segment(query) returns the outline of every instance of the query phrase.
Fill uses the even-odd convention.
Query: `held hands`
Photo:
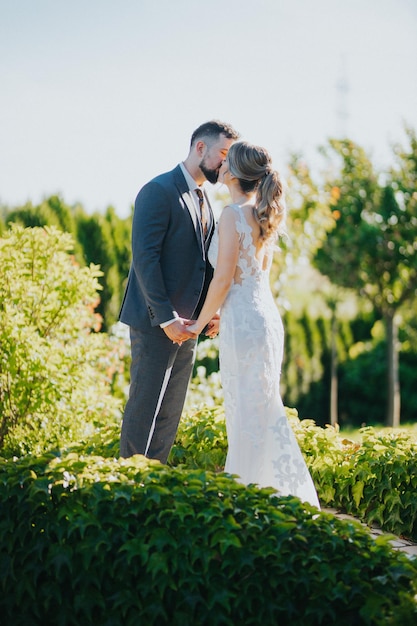
[[[219,331],[220,316],[217,313],[210,321],[206,326],[205,335],[210,338],[216,337]],[[185,322],[189,331],[191,332],[193,337],[196,338],[202,331],[201,325],[198,322],[191,320]]]
[[[163,329],[165,333],[171,341],[175,344],[182,345],[182,343],[191,338],[195,338],[195,334],[190,331],[187,326],[190,320],[186,320],[179,318],[167,326],[166,325]]]
[[[180,346],[187,340],[191,338],[196,339],[202,331],[198,322],[191,320],[187,320],[179,317],[178,319],[163,328],[164,332],[173,343]],[[216,337],[219,331],[220,316],[217,313],[206,326],[205,335],[210,338]]]
[[[194,320],[188,320],[190,321],[186,322],[189,332],[192,333],[193,338],[197,338],[201,331],[198,326],[197,322]]]

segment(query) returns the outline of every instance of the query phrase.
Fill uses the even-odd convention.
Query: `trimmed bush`
[[[123,626],[140,624],[203,625],[217,626],[290,624],[294,626],[324,624],[412,624],[417,615],[414,598],[417,566],[403,554],[394,552],[384,537],[374,541],[359,523],[347,523],[290,497],[278,498],[272,490],[241,486],[227,475],[195,470],[173,469],[142,457],[119,461],[70,453],[62,457],[47,456],[0,462],[0,491],[1,583],[0,612],[4,626],[33,624]]]
[[[417,540],[417,443],[412,436],[401,430],[378,432],[369,427],[360,431],[362,442],[351,441],[342,436],[337,429],[330,426],[322,429],[311,420],[299,420],[295,409],[286,408],[287,416],[294,431],[311,473],[322,505],[335,507],[354,515],[368,524],[376,524],[386,531]],[[227,452],[227,439],[223,407],[209,408],[205,407],[182,417],[174,445],[169,458],[169,465],[190,469],[202,469],[217,472],[223,470]],[[83,452],[113,458],[119,457],[120,426],[116,425],[101,430],[93,437],[72,448],[77,453]]]
[[[311,420],[299,420],[295,409],[286,408],[287,414],[311,473],[322,505],[336,507],[356,516],[369,524],[376,524],[385,530],[417,540],[417,443],[413,437],[401,430],[378,432],[369,427],[361,430],[362,443],[350,441],[341,435],[337,429],[330,426],[322,429]],[[227,451],[227,437],[222,406],[210,410],[206,407],[184,417],[181,421],[176,440],[169,460],[172,465],[184,465],[188,468],[203,468],[214,471],[223,470]]]
[[[292,422],[299,442],[305,455],[322,504],[338,507],[370,524],[376,524],[385,530],[417,540],[417,442],[406,432],[399,430],[391,430],[379,432],[369,427],[360,430],[362,439],[361,443],[351,441],[340,436],[337,430],[330,427],[323,429],[316,427],[312,421],[306,420],[300,423]]]

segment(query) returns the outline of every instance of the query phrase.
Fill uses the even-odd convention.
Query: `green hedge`
[[[287,415],[304,455],[318,492],[321,504],[342,509],[369,524],[376,524],[386,531],[405,536],[417,541],[417,442],[410,434],[401,430],[386,430],[379,432],[370,427],[359,430],[362,442],[355,442],[345,438],[338,430],[329,426],[325,428],[318,427],[312,420],[299,420],[295,409],[287,409]],[[203,469],[216,472],[223,469],[227,451],[227,439],[223,407],[204,407],[182,418],[175,443],[169,458],[169,465],[191,469]],[[78,452],[86,452],[107,457],[118,457],[120,428],[116,425],[101,430],[96,436],[72,449]]]
[[[356,442],[345,439],[333,428],[320,429],[308,419],[301,422],[293,422],[297,437],[305,455],[322,504],[338,507],[356,516],[370,524],[376,524],[385,530],[417,540],[417,441],[403,430],[388,430],[379,432],[369,427],[360,430],[361,442]]]
[[[0,556],[1,578],[0,613],[4,626],[37,625],[118,626],[168,624],[173,626],[300,625],[415,624],[417,563],[394,551],[383,537],[374,541],[360,523],[349,523],[323,513],[291,497],[279,498],[269,489],[242,486],[226,475],[197,470],[173,469],[139,456],[123,461],[73,453],[0,461]]]
[[[403,430],[388,430],[379,432],[370,427],[359,430],[362,442],[349,441],[333,427],[320,428],[311,420],[299,420],[295,409],[286,408],[287,414],[314,480],[322,506],[336,507],[354,515],[369,524],[376,524],[385,530],[417,540],[417,441]],[[170,457],[171,465],[184,465],[189,468],[203,468],[215,471],[224,468],[227,449],[227,439],[222,406],[211,409],[204,408],[182,419],[175,444]]]

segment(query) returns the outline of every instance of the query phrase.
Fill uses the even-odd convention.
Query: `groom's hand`
[[[185,341],[195,336],[190,332],[187,327],[184,320],[182,318],[178,318],[178,319],[163,328],[164,331],[170,340],[174,343],[181,345]]]

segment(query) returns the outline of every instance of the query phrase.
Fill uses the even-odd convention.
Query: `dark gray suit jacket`
[[[171,171],[160,175],[148,182],[139,192],[136,199],[132,227],[132,262],[120,314],[121,321],[139,330],[148,331],[173,318],[175,310],[181,318],[195,319],[204,301],[213,270],[205,256],[212,233],[214,220],[211,212],[211,228],[205,246],[202,245],[200,226],[193,199],[179,165]]]

